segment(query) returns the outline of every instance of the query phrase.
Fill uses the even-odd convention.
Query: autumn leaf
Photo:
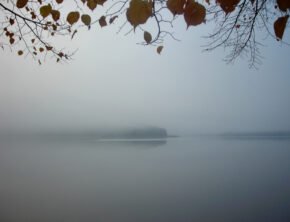
[[[236,7],[240,1],[241,0],[217,0],[217,2],[226,14],[227,14],[234,11]]]
[[[27,5],[28,1],[29,0],[17,0],[16,6],[18,7],[16,8],[23,8]]]
[[[168,0],[167,3],[167,7],[175,17],[176,14],[183,14],[184,10],[184,5],[185,7],[186,0]]]
[[[52,9],[51,5],[49,4],[41,7],[40,8],[40,14],[41,14],[43,18],[45,18],[51,13]]]
[[[101,16],[99,20],[99,23],[101,27],[107,26],[106,17],[105,16]]]
[[[19,56],[23,55],[23,51],[21,50],[19,50],[18,53]]]
[[[202,5],[192,0],[190,0],[187,3],[186,8],[185,6],[184,18],[187,24],[187,28],[192,25],[193,26],[199,25],[200,24],[205,21],[206,11],[205,7]]]
[[[129,7],[127,10],[126,17],[127,15],[127,19],[134,28],[136,28],[138,25],[146,23],[146,22],[148,19],[152,14],[152,2],[150,1],[144,0],[146,1],[140,0],[131,0]]]
[[[289,10],[290,8],[290,1],[288,0],[277,0],[277,4],[279,8],[281,11],[286,12],[288,8]]]
[[[91,17],[89,15],[85,14],[84,13],[81,17],[81,21],[87,26],[90,26],[91,22]]]
[[[162,49],[163,51],[163,46],[158,46],[157,49],[157,53],[160,54],[161,54]]]
[[[56,10],[51,10],[51,14],[54,21],[58,21],[60,17],[60,12]]]
[[[77,22],[78,22],[80,16],[79,12],[75,11],[71,12],[67,15],[67,22],[71,25],[72,25]]]
[[[97,2],[94,0],[87,0],[87,7],[93,11],[97,6]]]
[[[51,46],[46,46],[46,50],[49,51],[50,51],[54,48]]]
[[[15,20],[11,18],[9,20],[10,25],[12,26],[15,22]]]
[[[63,1],[64,0],[54,0],[59,4],[61,4]]]
[[[108,0],[95,0],[97,4],[103,6],[103,4]]]
[[[15,39],[11,37],[9,40],[9,41],[12,46],[13,43],[14,45]]]
[[[150,33],[146,31],[144,33],[144,39],[148,45],[152,40],[152,37]]]
[[[274,28],[275,34],[277,38],[277,40],[282,40],[283,36],[286,26],[289,16],[290,15],[285,15],[287,16],[279,17],[274,23]]]

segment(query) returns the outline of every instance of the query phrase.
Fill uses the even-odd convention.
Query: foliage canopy
[[[167,37],[175,38],[172,31],[176,25],[175,20],[182,16],[188,28],[204,24],[214,24],[212,33],[207,36],[208,42],[204,48],[209,51],[224,46],[229,52],[225,59],[229,62],[233,61],[244,53],[248,56],[250,65],[256,65],[260,60],[259,48],[261,43],[257,32],[262,32],[284,43],[283,37],[288,21],[290,9],[290,0],[7,0],[0,3],[0,45],[3,49],[8,47],[16,51],[19,56],[31,56],[41,64],[48,54],[52,55],[57,62],[70,59],[72,54],[56,47],[53,43],[55,36],[69,36],[73,38],[78,31],[86,27],[90,29],[95,25],[102,27],[114,24],[121,21],[120,31],[129,26],[129,32],[143,32],[144,40],[142,44],[155,46],[158,53],[162,52],[164,41]],[[97,14],[99,6],[103,6]]]

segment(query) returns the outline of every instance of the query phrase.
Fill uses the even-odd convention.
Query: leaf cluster
[[[176,39],[174,33],[170,31],[174,29],[176,19],[182,16],[187,28],[203,24],[214,23],[215,29],[207,38],[210,42],[204,47],[209,51],[222,46],[230,50],[227,61],[233,61],[244,53],[249,57],[249,63],[254,65],[259,57],[259,50],[260,43],[256,38],[256,30],[262,30],[281,42],[288,23],[290,4],[290,0],[120,0],[116,1],[110,0],[45,0],[7,0],[0,3],[0,44],[2,48],[8,47],[16,51],[19,56],[31,56],[41,64],[49,54],[58,62],[70,59],[73,54],[59,48],[54,45],[55,36],[68,36],[73,39],[78,30],[87,27],[88,29],[97,24],[102,28],[109,25],[115,24],[117,20],[123,22],[119,28],[119,32],[128,26],[129,30],[126,34],[143,31],[144,45],[156,46],[156,51],[160,54],[163,48],[164,38],[169,37]],[[102,7],[99,13],[95,13]]]

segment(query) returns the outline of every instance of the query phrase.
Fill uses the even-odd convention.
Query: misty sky
[[[258,70],[249,70],[246,58],[238,60],[232,65],[227,65],[223,60],[226,52],[222,48],[210,53],[202,53],[201,45],[206,43],[205,39],[200,38],[210,32],[204,27],[195,27],[186,31],[184,26],[176,27],[176,37],[182,40],[181,43],[167,38],[161,57],[156,52],[155,47],[145,47],[135,44],[142,40],[141,36],[132,34],[124,37],[124,33],[116,34],[117,27],[94,28],[89,32],[84,31],[76,36],[72,42],[66,43],[68,48],[72,50],[78,49],[73,60],[66,64],[57,64],[48,57],[46,63],[40,66],[30,58],[19,57],[7,49],[0,53],[1,64],[0,79],[0,130],[79,129],[90,129],[117,126],[133,126],[144,125],[166,127],[170,133],[186,133],[213,132],[290,130],[290,77],[289,46],[284,46],[272,39],[263,40],[267,47],[260,48],[264,57],[263,63]]]

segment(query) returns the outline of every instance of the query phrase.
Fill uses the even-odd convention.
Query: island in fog
[[[62,139],[163,139],[168,137],[167,130],[163,128],[159,127],[126,127],[120,128],[111,128],[83,130],[40,130],[37,132],[33,132],[31,131],[2,134],[2,136],[8,137],[12,136],[13,137],[40,138],[45,139],[57,139],[55,140]]]

